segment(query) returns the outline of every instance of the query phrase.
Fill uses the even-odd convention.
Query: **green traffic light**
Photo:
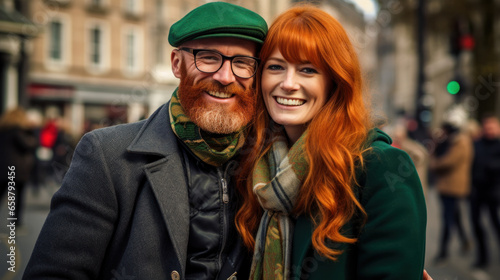
[[[450,81],[447,86],[447,90],[450,94],[454,95],[458,93],[460,90],[460,84],[456,81]]]

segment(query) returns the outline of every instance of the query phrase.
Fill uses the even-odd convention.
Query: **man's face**
[[[495,139],[499,137],[500,133],[500,124],[498,120],[498,119],[492,117],[490,118],[485,118],[482,122],[483,130],[483,134],[484,138],[489,139]]]
[[[219,134],[227,134],[237,131],[250,122],[255,115],[254,84],[254,77],[245,79],[235,76],[231,69],[231,62],[227,59],[216,73],[203,73],[196,68],[193,54],[175,49],[172,53],[172,68],[175,76],[181,79],[178,91],[180,102],[189,118],[204,131]],[[256,56],[256,45],[251,41],[233,38],[207,38],[187,42],[180,47],[185,48],[215,50],[226,56],[242,55],[247,56]]]

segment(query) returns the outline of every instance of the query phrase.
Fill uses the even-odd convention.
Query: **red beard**
[[[233,83],[227,86],[225,86],[214,80],[209,79],[200,81],[194,84],[194,78],[188,75],[185,64],[183,62],[180,69],[181,73],[181,78],[178,92],[179,100],[187,116],[199,127],[206,132],[220,134],[229,134],[237,131],[241,129],[253,119],[255,112],[255,91],[251,88],[246,90],[240,86]],[[207,102],[202,95],[209,91],[213,91],[232,94],[238,101],[234,104],[230,105]]]

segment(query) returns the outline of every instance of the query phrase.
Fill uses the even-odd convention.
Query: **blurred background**
[[[18,217],[22,223],[16,230],[17,273],[7,272],[6,260],[8,229],[0,226],[0,279],[20,279],[39,231],[48,212],[51,196],[57,190],[70,163],[74,147],[83,134],[97,128],[140,120],[148,117],[155,109],[168,100],[178,83],[170,70],[170,54],[173,48],[167,42],[169,27],[193,8],[211,1],[205,0],[0,0],[0,132],[4,140],[12,127],[21,128],[23,137],[14,145],[0,141],[0,157],[18,169]],[[488,265],[473,266],[477,253],[467,193],[457,198],[457,204],[462,213],[460,218],[466,237],[465,241],[452,234],[446,258],[439,258],[443,227],[441,195],[434,187],[440,176],[428,168],[437,149],[443,142],[443,124],[448,124],[469,135],[472,142],[482,136],[480,121],[484,115],[500,117],[500,99],[498,95],[500,84],[500,0],[334,0],[302,1],[280,0],[234,0],[229,2],[246,7],[260,14],[270,24],[275,16],[297,2],[312,2],[331,14],[343,24],[358,52],[365,78],[365,91],[377,123],[395,139],[394,145],[408,151],[419,170],[426,194],[428,209],[428,231],[426,267],[434,279],[500,279],[500,230],[494,231],[494,223],[483,216],[490,257]],[[5,194],[0,199],[0,217],[5,223],[7,216],[7,198]],[[24,152],[23,157],[15,160],[6,157],[18,145]]]

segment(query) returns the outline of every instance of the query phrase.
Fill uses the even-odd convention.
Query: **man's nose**
[[[228,85],[234,82],[235,82],[236,78],[232,71],[231,66],[231,61],[227,60],[225,60],[221,68],[213,75],[213,79],[218,81],[219,82],[224,85]]]

